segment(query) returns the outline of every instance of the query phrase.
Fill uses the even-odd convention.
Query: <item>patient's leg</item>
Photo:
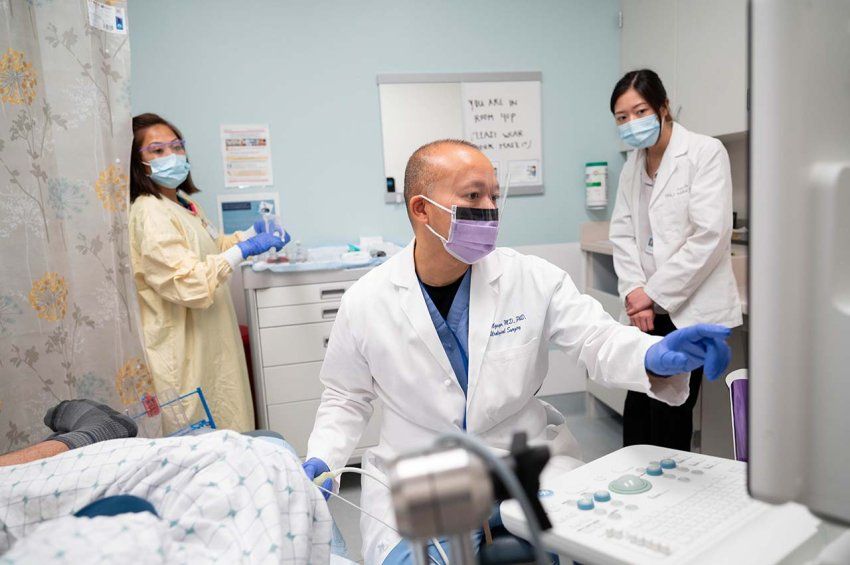
[[[74,449],[102,441],[131,437],[135,437],[137,433],[137,427],[135,423],[129,416],[119,413],[108,406],[91,400],[78,399],[64,401],[49,409],[45,415],[44,422],[50,429],[57,433],[49,438],[59,441],[67,445],[70,449]]]
[[[89,400],[72,400],[61,402],[47,411],[43,422],[52,430],[57,433],[42,442],[26,448],[0,456],[0,466],[7,466],[21,464],[50,457],[66,451],[101,441],[131,437],[135,437],[137,430],[135,422],[129,417],[120,413],[105,405]]]
[[[0,455],[0,467],[21,464],[46,458],[68,451],[69,447],[63,442],[52,440],[47,440],[35,445],[10,453]]]

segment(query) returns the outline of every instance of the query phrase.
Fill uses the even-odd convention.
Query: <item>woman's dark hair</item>
[[[617,100],[630,88],[634,88],[638,93],[656,113],[660,117],[662,108],[668,108],[668,121],[673,119],[669,112],[667,93],[662,81],[656,73],[649,69],[641,69],[628,72],[615,85],[610,101],[610,110],[613,115]]]
[[[176,127],[155,113],[144,113],[134,117],[132,121],[133,135],[130,170],[130,198],[132,203],[141,195],[148,194],[160,198],[160,189],[148,176],[145,170],[140,151],[145,132],[150,127],[156,125],[163,125],[169,127],[181,141],[184,137]],[[190,172],[186,179],[177,188],[187,194],[198,193],[199,189],[194,185]]]

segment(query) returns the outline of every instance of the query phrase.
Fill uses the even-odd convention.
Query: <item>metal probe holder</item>
[[[469,565],[476,563],[471,538],[472,532],[480,528],[491,514],[495,503],[511,498],[505,486],[489,468],[484,460],[459,446],[436,447],[402,456],[390,467],[388,475],[398,531],[410,543],[415,562],[421,565],[428,564],[427,544],[431,538],[449,537],[450,559],[453,564]],[[525,433],[518,433],[513,436],[510,454],[504,460],[517,477],[531,504],[543,530],[551,528],[551,524],[538,498],[540,474],[548,461],[550,453],[547,447],[529,447]],[[488,563],[488,554],[485,547],[479,555],[482,564]]]

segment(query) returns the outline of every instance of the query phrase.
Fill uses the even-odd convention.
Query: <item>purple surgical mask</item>
[[[451,210],[423,195],[421,197],[437,207],[451,214],[452,216],[448,238],[444,238],[429,225],[425,225],[432,233],[442,241],[447,252],[463,263],[473,264],[481,260],[495,249],[499,228],[499,213],[497,208],[470,208],[453,205]]]

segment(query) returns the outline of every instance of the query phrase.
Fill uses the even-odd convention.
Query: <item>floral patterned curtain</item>
[[[126,2],[103,0],[0,0],[0,277],[0,453],[42,440],[48,431],[41,421],[46,409],[64,398],[91,398],[116,407],[138,401],[141,393],[152,389],[136,321],[135,289],[129,262],[127,233],[129,152],[131,144],[131,117],[129,99],[130,51],[125,21],[109,32],[90,17],[93,4],[100,18],[112,7],[126,8]]]

